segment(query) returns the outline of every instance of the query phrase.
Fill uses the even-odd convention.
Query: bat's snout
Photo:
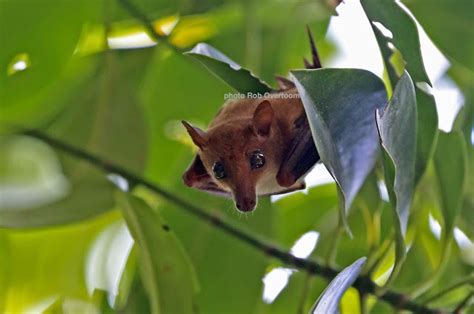
[[[238,210],[242,212],[249,212],[254,210],[256,206],[256,198],[244,197],[236,199],[235,203]]]

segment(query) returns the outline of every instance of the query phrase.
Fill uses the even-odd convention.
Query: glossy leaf
[[[462,133],[458,131],[455,131],[450,133],[440,132],[434,158],[436,172],[438,180],[440,201],[444,222],[444,227],[443,232],[446,239],[450,239],[462,206],[462,202],[465,188],[465,176],[467,167],[466,148]]]
[[[404,235],[406,231],[409,213],[413,194],[415,173],[416,151],[416,102],[414,86],[409,75],[406,72],[400,79],[395,89],[391,100],[383,112],[378,112],[377,117],[377,123],[381,144],[390,159],[386,161],[393,164],[395,178],[386,177],[387,187],[393,191],[395,198],[390,200],[395,207],[398,219],[398,225],[397,229],[400,234]]]
[[[210,45],[203,43],[199,43],[190,51],[186,53],[188,55],[194,58],[200,62],[211,72],[237,91],[241,93],[259,93],[263,94],[272,90],[267,84],[256,77],[248,70],[242,67],[222,53]]]
[[[474,3],[469,0],[458,0],[454,3],[443,0],[408,0],[404,1],[424,29],[437,46],[449,57],[467,67],[474,72],[474,44],[471,40],[459,45],[459,38],[474,38],[474,23],[472,19],[472,13],[474,10]],[[430,9],[426,10],[427,4]]]
[[[354,282],[357,278],[365,263],[366,259],[365,257],[362,257],[346,268],[342,271],[334,278],[326,289],[313,306],[310,312],[314,314],[339,313],[339,303],[342,297],[346,291]]]
[[[414,82],[424,82],[431,84],[423,64],[420,47],[419,37],[415,22],[409,15],[396,1],[390,0],[362,0],[361,3],[366,14],[371,23],[378,22],[392,32],[393,38],[391,41],[402,54],[404,59],[407,64],[407,70],[413,78]]]
[[[135,197],[120,193],[117,198],[130,231],[139,248],[137,252],[140,264],[141,278],[148,295],[152,313],[195,313],[195,296],[197,289],[197,281],[195,277],[194,270],[183,248],[168,225],[163,221],[158,212],[154,210],[143,201]]]
[[[394,89],[399,79],[391,60],[395,50],[389,47],[390,44],[394,45],[407,63],[406,69],[413,78],[417,81],[425,81],[429,84],[424,66],[419,44],[418,31],[414,22],[400,6],[397,2],[386,3],[369,0],[363,2],[363,6],[369,19],[378,44],[381,51],[384,63],[391,85],[392,89]],[[435,97],[416,86],[417,110],[417,139],[415,175],[415,186],[417,185],[425,171],[434,149],[438,125],[438,118],[436,108]],[[385,36],[374,22],[378,22],[392,32],[393,38]],[[405,36],[406,32],[410,32],[410,36]],[[398,22],[394,23],[396,17]],[[421,80],[424,75],[425,79]],[[413,45],[416,41],[417,45]]]
[[[309,70],[293,71],[299,93],[302,99],[311,128],[314,140],[322,161],[337,183],[344,196],[342,217],[345,217],[357,193],[372,169],[378,156],[379,146],[374,116],[376,109],[382,109],[386,102],[386,94],[384,84],[379,78],[367,71],[354,69],[321,69],[319,70]]]
[[[395,254],[395,264],[389,278],[385,284],[383,289],[388,289],[396,278],[402,266],[406,256],[405,241],[409,215],[414,189],[416,154],[416,102],[414,86],[409,75],[406,71],[398,82],[393,93],[392,98],[383,113],[378,112],[376,117],[380,140],[383,150],[383,159],[385,179],[389,195],[391,206],[394,212],[395,220],[396,245]]]

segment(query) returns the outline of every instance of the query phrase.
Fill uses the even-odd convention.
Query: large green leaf
[[[474,2],[470,0],[456,0],[454,3],[446,0],[406,0],[404,1],[433,41],[447,56],[474,71],[474,42],[471,40],[464,40],[461,45],[459,40],[473,38],[474,36],[474,22],[472,18],[472,13],[474,10]],[[425,9],[429,6],[429,10]]]
[[[91,73],[71,92],[63,96],[61,101],[67,104],[64,110],[48,128],[47,133],[67,143],[96,154],[135,172],[140,173],[145,166],[147,147],[147,131],[137,95],[142,76],[146,69],[152,50],[138,50],[131,52],[107,52],[94,58],[98,65],[96,72]],[[114,188],[101,171],[92,166],[61,153],[63,164],[63,170],[71,186],[62,197],[42,205],[31,206],[27,208],[7,208],[0,213],[1,226],[25,228],[68,223],[89,218],[112,209]]]
[[[116,222],[120,217],[118,212],[114,211],[92,220],[70,225],[51,228],[44,228],[32,230],[0,230],[0,238],[2,233],[6,238],[6,246],[0,244],[1,264],[5,269],[7,275],[5,284],[1,286],[1,293],[4,298],[4,308],[1,312],[12,313],[32,312],[35,307],[40,309],[56,298],[67,298],[76,300],[77,311],[81,312],[83,302],[89,305],[92,301],[86,285],[85,275],[88,253],[90,248],[101,231],[110,224]]]
[[[439,187],[441,207],[444,220],[444,227],[443,232],[447,240],[451,239],[456,220],[461,210],[463,197],[465,189],[465,175],[467,167],[466,148],[462,133],[458,131],[455,131],[450,133],[440,132],[434,158]]]
[[[2,48],[0,52],[0,94],[2,114],[7,114],[1,119],[10,122],[15,116],[14,123],[26,123],[14,113],[19,111],[27,113],[33,113],[40,117],[55,108],[50,104],[39,104],[33,100],[47,89],[58,82],[61,75],[73,55],[84,24],[94,18],[97,13],[101,12],[102,5],[100,1],[84,1],[72,3],[65,1],[46,0],[46,1],[6,0],[0,2],[0,38],[2,38]]]
[[[400,270],[406,255],[405,242],[405,238],[412,199],[415,185],[416,141],[416,102],[414,86],[409,74],[405,72],[396,85],[392,98],[382,115],[379,111],[376,117],[380,140],[383,150],[383,159],[385,178],[390,200],[395,217],[396,247],[394,268],[385,286],[385,289],[390,286]]]
[[[190,51],[186,53],[199,61],[210,71],[240,93],[259,93],[263,94],[272,90],[267,84],[256,77],[248,70],[243,68],[221,52],[209,45],[204,43],[199,43]]]
[[[197,289],[197,281],[195,277],[194,270],[186,254],[174,234],[160,216],[158,212],[154,210],[143,201],[135,197],[120,193],[117,198],[132,235],[140,248],[137,252],[139,260],[142,280],[148,295],[152,313],[195,313],[195,296]]]
[[[352,264],[339,273],[331,282],[316,302],[310,312],[314,314],[337,313],[339,310],[339,303],[342,297],[346,291],[354,282],[357,278],[365,263],[366,258],[364,257],[357,260]]]
[[[391,59],[395,51],[388,46],[392,44],[398,49],[407,63],[406,69],[417,82],[425,75],[425,80],[421,80],[428,82],[420,49],[418,31],[414,22],[398,4],[394,2],[389,4],[370,0],[362,3],[369,19],[383,57],[384,64],[393,90],[399,78],[393,66]],[[417,87],[416,88],[417,108],[418,112],[417,119],[417,139],[415,175],[415,186],[420,180],[425,171],[434,149],[437,132],[438,122],[435,99],[432,95]],[[380,22],[391,31],[394,38],[387,37],[382,32],[373,22]],[[405,36],[407,32],[413,33],[408,36]]]
[[[293,71],[297,87],[305,108],[317,148],[323,162],[340,187],[344,197],[341,216],[345,217],[348,210],[357,193],[374,165],[378,155],[379,147],[374,117],[376,109],[380,109],[386,104],[386,94],[384,84],[379,78],[367,71],[354,69],[322,69],[318,70],[309,70]]]
[[[382,113],[377,115],[377,123],[381,144],[388,157],[387,163],[393,163],[395,178],[386,178],[387,186],[393,193],[396,199],[390,199],[395,208],[398,219],[398,232],[405,235],[413,193],[414,185],[416,154],[416,101],[413,83],[409,75],[406,72],[400,79],[395,89],[391,100],[388,105]]]
[[[361,4],[370,22],[378,22],[391,31],[393,36],[391,41],[402,54],[404,59],[407,64],[407,70],[413,78],[414,82],[426,82],[430,85],[430,81],[426,72],[422,61],[419,38],[416,23],[412,19],[407,12],[403,10],[397,2],[392,0],[362,0]]]

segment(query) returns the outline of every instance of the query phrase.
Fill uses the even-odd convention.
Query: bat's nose
[[[249,212],[255,209],[256,204],[256,200],[251,198],[247,198],[245,197],[240,200],[236,201],[236,205],[237,209],[243,212]]]

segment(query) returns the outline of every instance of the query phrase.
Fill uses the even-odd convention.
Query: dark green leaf
[[[394,167],[394,178],[386,178],[388,188],[393,190],[393,194],[396,198],[390,200],[395,206],[398,219],[398,225],[397,229],[400,234],[405,235],[414,187],[416,152],[416,116],[417,118],[415,92],[413,84],[409,75],[406,72],[400,79],[394,91],[392,99],[381,115],[377,114],[377,125],[382,146]]]
[[[380,109],[386,104],[386,94],[384,84],[379,78],[367,71],[354,69],[322,69],[318,70],[309,70],[293,71],[299,93],[302,99],[311,127],[316,146],[323,162],[338,184],[344,196],[343,217],[345,217],[348,210],[357,193],[375,164],[379,149],[377,134],[374,117],[376,109]]]
[[[199,43],[190,51],[186,53],[199,61],[211,72],[237,91],[241,93],[246,93],[250,92],[263,94],[272,90],[270,86],[256,77],[248,70],[243,68],[218,50],[207,44],[203,43]]]
[[[407,70],[411,75],[415,82],[425,82],[431,84],[423,64],[420,47],[419,37],[415,22],[412,19],[400,6],[396,1],[390,0],[362,0],[361,3],[367,16],[371,22],[378,22],[391,31],[393,36],[392,42],[395,46],[402,54],[407,64]]]
[[[185,252],[169,226],[164,222],[158,213],[141,200],[135,197],[120,193],[117,198],[132,235],[139,247],[137,253],[139,260],[142,280],[148,295],[151,308],[153,313],[195,313],[195,296],[197,289],[197,280],[192,266]]]
[[[429,94],[417,87],[416,88],[417,117],[416,148],[415,178],[414,180],[416,186],[425,172],[429,162],[430,161],[434,151],[438,132],[438,118],[435,99],[433,95]]]
[[[441,207],[444,220],[444,227],[443,231],[448,240],[451,238],[455,223],[461,209],[465,185],[466,162],[467,160],[465,143],[461,132],[455,131],[450,133],[440,132],[434,158],[439,187]]]
[[[342,297],[346,291],[353,283],[357,278],[365,263],[366,259],[365,257],[362,257],[346,268],[342,271],[334,278],[326,289],[313,306],[311,313],[315,314],[338,313],[339,303]]]
[[[394,209],[396,238],[395,265],[383,289],[387,289],[393,282],[401,268],[406,255],[405,242],[405,238],[412,198],[414,191],[414,186],[416,155],[416,102],[414,86],[409,74],[405,72],[398,82],[396,86],[391,100],[381,115],[379,111],[376,118],[381,144],[384,150],[383,157],[385,180],[389,194],[392,209]]]

